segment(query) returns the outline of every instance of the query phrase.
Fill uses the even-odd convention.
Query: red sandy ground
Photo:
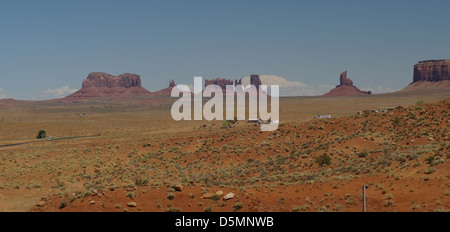
[[[434,211],[448,211],[450,207],[450,145],[448,136],[450,101],[398,109],[390,112],[372,113],[334,119],[313,121],[301,124],[289,123],[282,124],[276,132],[260,132],[258,126],[241,123],[228,130],[220,130],[218,126],[197,127],[192,131],[154,138],[145,146],[146,142],[141,142],[137,149],[139,154],[152,154],[165,147],[164,160],[177,160],[174,164],[167,167],[173,177],[165,177],[156,174],[148,178],[160,179],[159,184],[153,185],[103,188],[84,197],[80,192],[67,195],[54,194],[36,201],[36,206],[30,210],[36,212],[61,211],[96,211],[106,212],[113,211],[164,212],[176,208],[183,212],[204,211],[208,205],[213,212],[235,211],[234,205],[239,202],[243,204],[239,212],[262,212],[323,211],[356,212],[362,211],[362,186],[367,184],[367,211],[404,211],[411,212]],[[203,199],[203,193],[216,193],[219,189],[225,194],[232,192],[237,196],[227,202],[221,197],[217,199]],[[181,180],[177,175],[181,171],[192,174],[208,174],[210,182],[194,179]],[[326,152],[331,159],[331,164],[320,166],[315,159]],[[158,157],[150,157],[149,160],[139,160],[144,164],[158,165],[164,162]],[[134,160],[123,153],[119,158],[125,162]],[[174,183],[182,183],[182,191],[174,191]],[[136,196],[133,200],[126,195],[133,191]],[[175,195],[174,200],[167,199],[170,192]],[[224,178],[218,170],[222,170],[230,179]],[[199,160],[202,166],[190,166]],[[128,202],[136,202],[136,207],[128,206]],[[175,146],[179,146],[178,150],[169,150]],[[431,155],[434,162],[428,162]]]

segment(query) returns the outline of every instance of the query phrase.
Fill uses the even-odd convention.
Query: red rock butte
[[[145,96],[151,94],[149,91],[142,87],[141,82],[140,76],[136,74],[125,73],[118,76],[114,76],[106,73],[98,72],[93,72],[88,75],[87,79],[83,80],[82,88],[78,91],[66,97],[66,99],[79,99],[102,98],[108,98],[136,96]]]
[[[242,79],[237,80],[233,80],[218,78],[210,80],[206,79],[205,82],[205,88],[211,85],[215,85],[221,88],[224,94],[235,94],[239,92],[244,91],[243,89],[236,88],[236,86],[242,85]],[[250,78],[250,85],[252,85],[256,87],[256,91],[259,91],[259,86],[262,85],[262,82],[259,76],[260,75],[252,74]],[[234,86],[234,91],[230,92],[226,92],[226,87],[227,85],[232,86]],[[204,91],[204,93],[210,94],[210,91]],[[259,92],[257,92],[256,95],[259,95]]]
[[[434,82],[446,80],[449,81],[450,79],[450,59],[446,59],[448,60],[430,60],[417,62],[419,63],[414,66],[414,73],[413,82],[426,81],[432,81]]]
[[[353,81],[351,79],[347,78],[347,71],[344,72],[340,74],[340,84],[336,86],[337,87],[322,96],[351,96],[368,95],[372,95],[371,91],[362,91],[353,85]]]
[[[419,61],[414,67],[414,71],[413,82],[409,85],[399,92],[411,92],[415,93],[422,92],[450,91],[450,59],[445,60],[433,60]]]

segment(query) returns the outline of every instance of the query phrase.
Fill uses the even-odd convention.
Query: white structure
[[[330,115],[318,115],[313,118],[318,119],[328,119],[333,117]]]

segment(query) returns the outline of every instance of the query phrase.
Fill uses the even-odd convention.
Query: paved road
[[[48,141],[47,139],[43,139],[41,140],[34,141],[28,142],[16,143],[12,144],[0,145],[0,148],[5,147],[9,147],[21,145],[34,143]],[[78,136],[76,137],[70,137],[56,138],[52,139],[52,141],[65,140],[75,139],[82,138],[90,138],[99,137],[97,136]]]

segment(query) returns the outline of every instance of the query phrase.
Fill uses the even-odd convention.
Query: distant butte
[[[126,73],[118,76],[114,76],[106,73],[98,72],[93,72],[88,75],[87,79],[83,80],[82,88],[78,91],[66,97],[66,99],[82,99],[105,98],[118,98],[134,96],[143,96],[152,94],[149,91],[142,87],[141,80],[139,75],[135,74]]]
[[[402,93],[408,92],[413,93],[423,92],[450,91],[450,58],[445,60],[433,60],[419,61],[414,67],[413,82],[399,92]]]
[[[241,92],[243,92],[245,86],[242,86],[242,79],[237,80],[233,80],[218,78],[214,79],[210,80],[206,79],[205,82],[205,89],[209,86],[213,85],[216,86],[220,87],[224,95],[225,94],[235,94]],[[262,85],[262,82],[259,76],[260,75],[253,74],[250,78],[250,85],[256,86],[255,87],[257,92],[256,93],[259,97],[259,86]],[[227,92],[226,86],[232,86],[234,87],[233,91],[229,92]],[[209,94],[213,91],[213,90],[214,89],[209,89],[205,91],[203,92]],[[268,93],[264,92],[265,96]],[[241,88],[237,87],[241,85]]]
[[[414,73],[413,82],[428,81],[436,82],[445,80],[449,81],[450,79],[450,59],[446,59],[448,60],[433,60],[421,61],[417,63],[419,64],[414,65]]]
[[[351,96],[368,95],[372,95],[371,91],[362,91],[353,85],[353,81],[351,79],[347,78],[347,71],[344,72],[340,74],[340,84],[336,86],[337,87],[322,96]]]

